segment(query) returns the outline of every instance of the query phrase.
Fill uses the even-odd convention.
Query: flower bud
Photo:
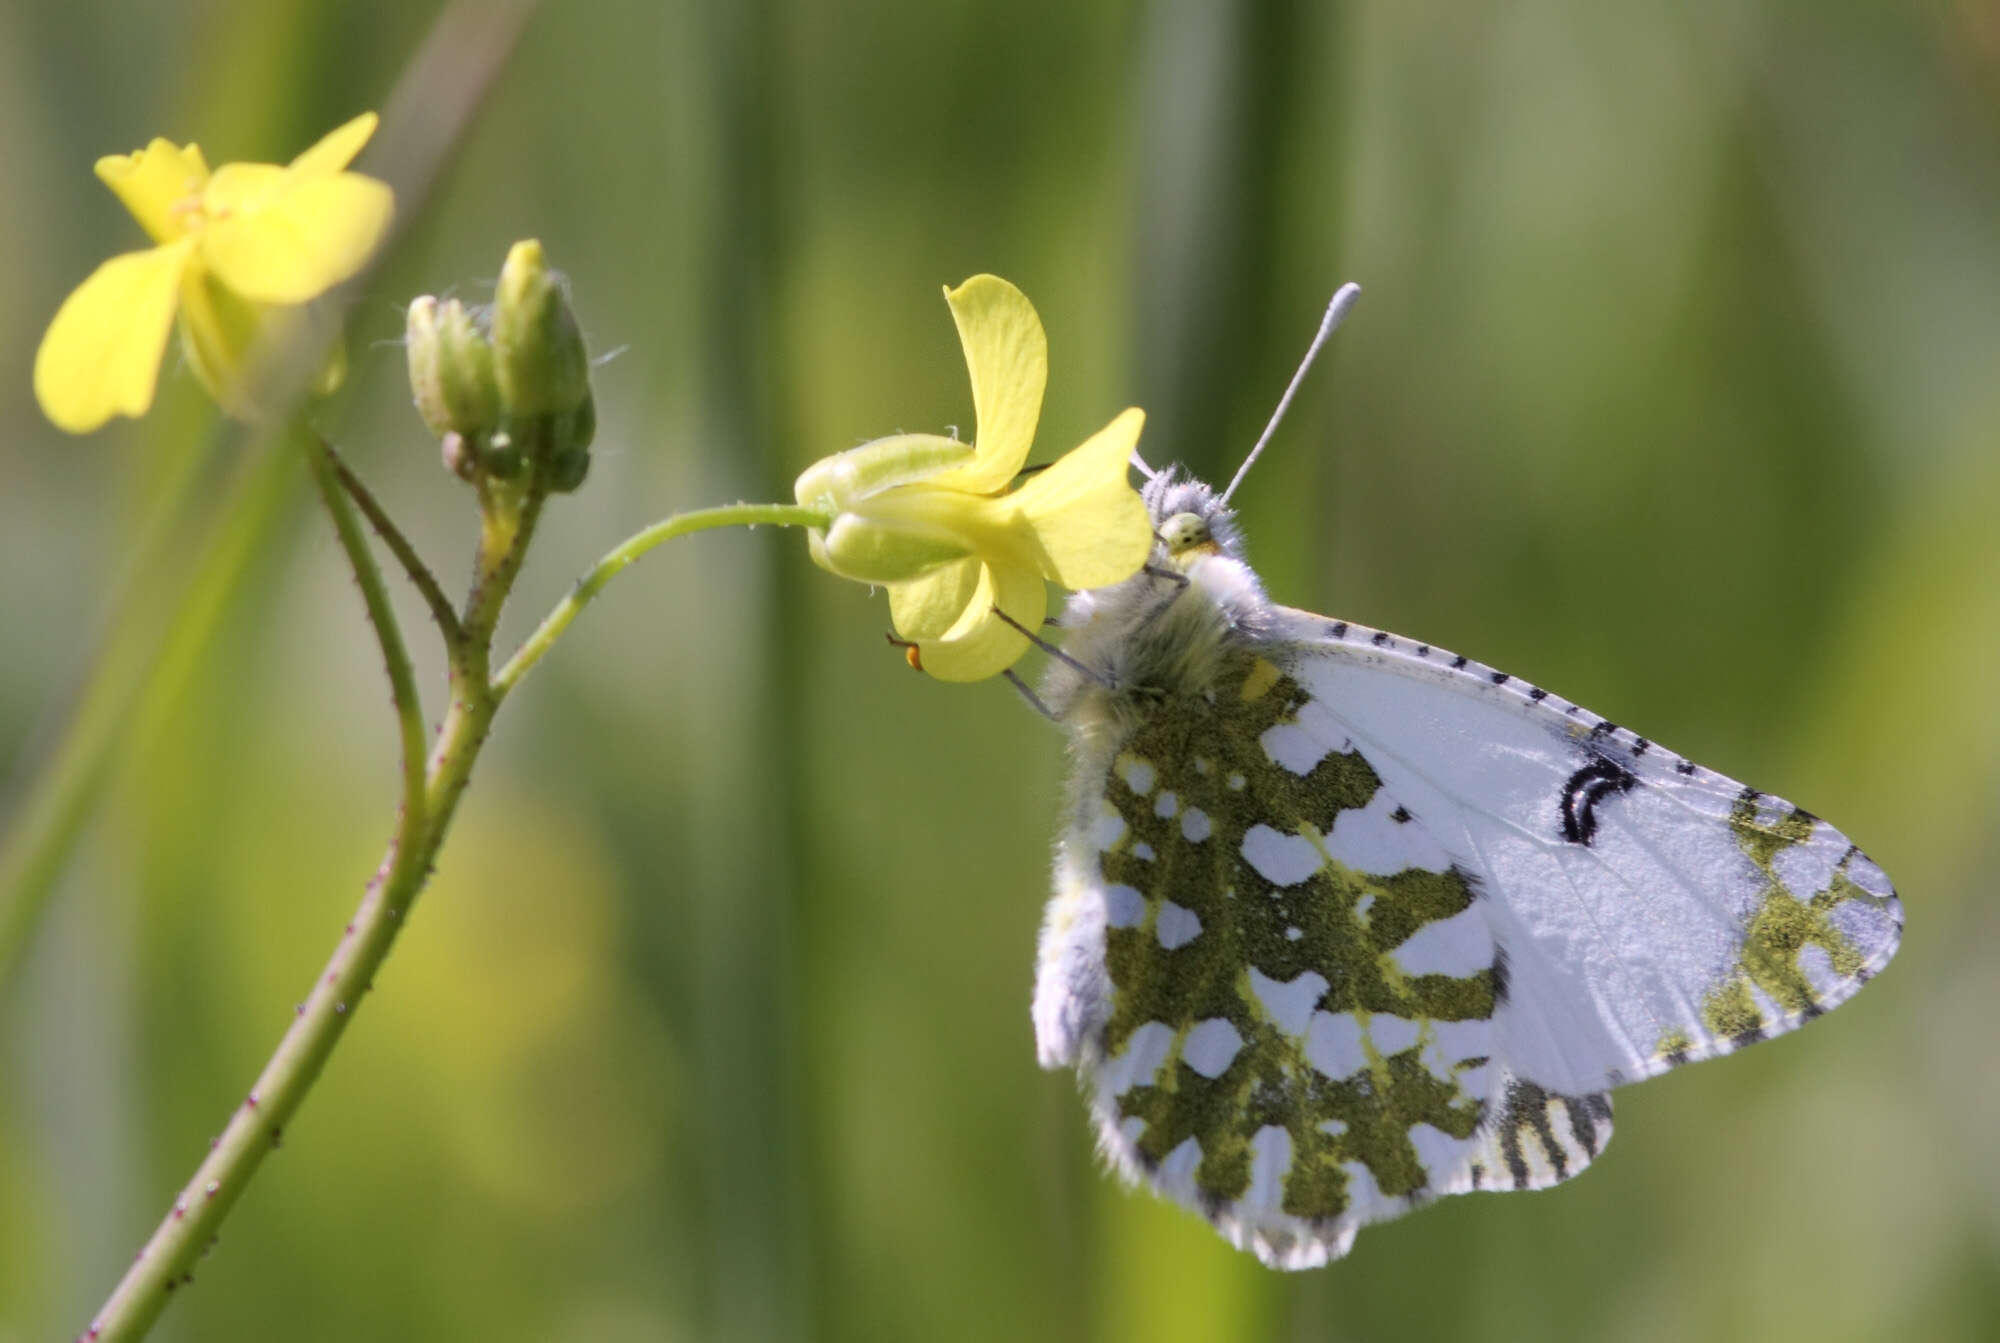
[[[445,407],[438,371],[440,349],[437,331],[437,300],[432,295],[422,295],[412,301],[407,311],[405,347],[409,379],[417,411],[428,429],[442,440],[453,433],[453,427]]]
[[[473,443],[497,424],[501,415],[492,348],[473,317],[456,298],[440,303],[431,296],[421,296],[410,305],[406,328],[406,345],[411,384],[418,411],[428,427],[441,438],[453,432]]]
[[[559,277],[547,269],[540,242],[526,239],[512,246],[500,276],[494,313],[492,342],[501,405],[509,416],[526,417],[575,412],[590,396],[588,355]]]

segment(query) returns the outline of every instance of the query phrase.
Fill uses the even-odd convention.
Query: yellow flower
[[[170,327],[178,309],[187,363],[226,411],[255,419],[258,409],[245,367],[261,344],[275,345],[307,318],[302,305],[361,270],[385,233],[394,207],[387,184],[344,170],[374,131],[378,119],[371,111],[341,126],[286,166],[232,162],[211,173],[198,147],[156,139],[139,153],[101,158],[94,169],[158,245],[107,260],[64,301],[45,335],[35,360],[35,392],[47,418],[69,433],[89,432],[115,415],[140,416],[150,407]],[[336,356],[320,379],[320,391],[337,385],[345,365]]]
[[[945,293],[959,331],[972,381],[976,422],[974,444],[931,435],[898,435],[824,459],[798,477],[797,501],[833,516],[829,527],[809,532],[813,560],[832,573],[887,588],[897,634],[916,645],[921,669],[944,681],[972,681],[999,674],[1023,655],[1047,608],[1046,579],[1076,590],[1121,582],[1142,567],[1154,544],[1147,510],[1129,481],[1128,466],[1143,424],[1143,412],[1130,408],[1076,449],[1010,492],[1029,454],[1047,377],[1047,342],[1036,311],[1021,292],[996,276],[980,275]]]

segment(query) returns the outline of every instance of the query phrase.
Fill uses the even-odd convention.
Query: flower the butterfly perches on
[[[33,371],[37,400],[52,423],[73,434],[93,431],[115,415],[141,416],[151,405],[170,328],[178,310],[186,361],[223,410],[241,419],[261,414],[249,363],[260,349],[278,346],[308,317],[304,304],[357,273],[376,250],[393,214],[393,195],[387,184],[345,169],[377,127],[371,111],[334,130],[288,165],[229,163],[211,172],[198,148],[156,138],[141,152],[103,157],[94,169],[158,245],[105,261],[64,301],[43,338]],[[345,364],[336,350],[314,386],[321,392],[338,385]]]
[[[828,527],[809,531],[812,559],[833,574],[887,588],[897,635],[915,645],[913,663],[941,681],[969,682],[999,674],[1020,658],[1047,609],[1046,579],[1077,590],[1119,583],[1139,570],[1153,547],[1150,518],[1127,473],[1145,416],[1134,407],[1017,489],[1010,489],[1031,448],[1047,376],[1047,340],[1034,308],[1018,288],[983,273],[944,293],[958,328],[973,386],[976,430],[972,445],[937,435],[909,434],[883,438],[819,461],[797,478],[796,499],[833,517]]]

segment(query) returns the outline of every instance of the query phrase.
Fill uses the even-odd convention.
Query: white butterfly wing
[[[1357,1229],[1441,1195],[1487,1188],[1540,1188],[1577,1174],[1609,1141],[1609,1088],[1791,1029],[1846,999],[1894,954],[1903,916],[1883,873],[1831,825],[1698,766],[1519,680],[1424,644],[1259,602],[1264,634],[1251,649],[1132,707],[1121,724],[1081,730],[1074,820],[1062,843],[1041,949],[1034,1014],[1043,1065],[1080,1067],[1105,1152],[1127,1176],[1207,1215],[1229,1240],[1279,1268],[1313,1267],[1346,1252]]]
[[[1569,1096],[1597,1092],[1784,1032],[1844,1002],[1891,959],[1901,938],[1902,910],[1884,873],[1837,829],[1800,809],[1691,762],[1517,678],[1418,642],[1280,607],[1274,638],[1291,645],[1283,663],[1313,697],[1299,723],[1331,750],[1352,743],[1430,834],[1479,881],[1481,913],[1506,963],[1506,990],[1494,1016],[1496,1059],[1519,1080]]]

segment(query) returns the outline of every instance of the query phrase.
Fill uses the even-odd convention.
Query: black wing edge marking
[[[1551,1110],[1559,1107],[1568,1123],[1576,1146],[1583,1154],[1577,1169],[1599,1156],[1609,1132],[1612,1110],[1610,1098],[1602,1091],[1574,1097],[1553,1092],[1529,1082],[1514,1080],[1508,1088],[1503,1101],[1496,1133],[1501,1156],[1516,1190],[1530,1188],[1533,1182],[1522,1147],[1523,1133],[1532,1133],[1543,1149],[1558,1182],[1573,1176],[1571,1152],[1555,1131]],[[1473,1175],[1474,1188],[1480,1187],[1485,1173],[1476,1169]]]

